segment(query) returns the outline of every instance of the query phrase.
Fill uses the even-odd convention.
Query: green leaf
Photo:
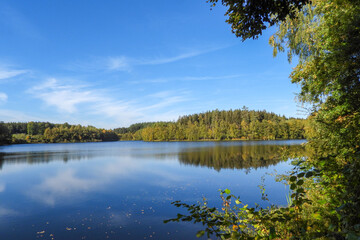
[[[228,189],[225,189],[224,192],[226,194],[230,194],[232,192]]]
[[[313,215],[312,213],[312,218],[319,220],[321,219],[321,214],[319,213],[314,213]]]
[[[235,201],[236,204],[241,204],[241,201],[237,199]]]
[[[309,178],[313,176],[313,172],[311,171],[309,172],[307,172],[305,176],[307,178]]]
[[[196,237],[200,238],[201,237],[205,234],[205,231],[203,230],[199,231],[198,231],[196,235]]]
[[[302,172],[297,175],[299,178],[300,178],[304,176],[305,174],[306,173]]]
[[[291,176],[290,179],[291,182],[295,182],[297,178],[296,176]]]
[[[296,184],[299,186],[303,185],[304,181],[302,180],[303,179],[299,180]]]

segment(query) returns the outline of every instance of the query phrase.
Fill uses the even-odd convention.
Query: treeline
[[[115,128],[113,132],[117,133],[121,141],[122,140],[142,140],[139,130],[140,130],[147,127],[152,126],[156,124],[155,122],[142,122],[144,123],[139,123],[133,124],[128,127]]]
[[[193,141],[216,140],[264,140],[287,139],[305,139],[305,124],[306,120],[282,116],[264,111],[256,111],[243,107],[242,109],[225,111],[216,110],[198,114],[187,115],[181,117],[175,122],[151,122],[137,123],[127,127],[117,128],[112,130],[100,129],[91,126],[71,125],[67,123],[61,124],[57,124],[46,122],[20,122],[0,123],[0,144],[21,143],[44,143],[77,142],[112,141],[123,140],[162,141]]]
[[[6,144],[10,144],[12,140],[11,134],[7,126],[2,122],[0,122],[0,145]]]
[[[0,123],[0,144],[21,143],[49,143],[72,142],[85,142],[108,141],[115,141],[119,140],[118,135],[112,130],[101,129],[91,126],[71,125],[67,123],[61,124],[55,124],[47,122],[11,122],[9,123]]]
[[[133,132],[129,131],[125,133],[119,133],[120,139],[125,140],[163,141],[184,141],[219,140],[264,140],[287,139],[305,139],[305,119],[290,118],[290,120],[284,116],[280,116],[274,113],[269,113],[265,111],[260,111],[248,110],[245,106],[242,109],[225,111],[216,110],[198,114],[194,114],[180,117],[176,122],[168,122],[146,123],[138,126],[139,130]]]

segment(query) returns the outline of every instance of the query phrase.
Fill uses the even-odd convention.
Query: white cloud
[[[13,70],[6,68],[8,67],[0,66],[0,80],[12,78],[26,73],[29,71],[26,70]]]
[[[213,76],[191,76],[177,77],[161,78],[149,79],[133,81],[129,82],[130,84],[134,84],[153,83],[165,83],[175,81],[205,81],[220,80],[224,80],[238,78],[246,76],[243,74],[238,74],[237,75],[233,75]]]
[[[0,103],[5,102],[6,102],[8,98],[7,94],[0,92]]]
[[[26,74],[31,73],[31,71],[27,69],[23,69],[16,66],[6,61],[2,61],[1,59],[0,64],[0,82],[1,84],[5,84],[9,82],[9,81],[13,81],[13,79],[19,78],[19,76]],[[0,95],[0,103],[2,99],[3,101],[4,99],[4,95],[2,95],[2,98]],[[7,98],[6,96],[6,98],[5,101]],[[1,13],[0,15],[1,17]]]
[[[94,91],[88,90],[84,90],[82,86],[64,85],[60,84],[55,78],[51,78],[44,83],[40,85],[36,86],[29,90],[30,93],[34,94],[35,97],[41,99],[48,105],[57,107],[60,111],[69,113],[73,113],[77,111],[77,107],[76,106],[82,103],[94,103],[102,100],[102,97],[98,96]]]
[[[181,95],[177,95],[180,93],[175,94],[173,91],[163,91],[153,94],[152,94],[148,96],[152,98],[156,98],[160,99],[157,103],[140,108],[140,111],[144,111],[154,109],[159,109],[167,107],[173,105],[173,104],[183,102],[191,100],[185,96],[186,92],[182,92]]]
[[[186,53],[181,54],[176,56],[171,57],[153,58],[155,59],[145,60],[141,61],[139,65],[154,65],[165,64],[174,62],[185,59],[193,57],[209,52],[209,50],[207,51],[194,51]]]
[[[103,70],[108,71],[131,71],[133,67],[137,66],[146,65],[158,65],[170,63],[194,57],[211,52],[227,47],[210,48],[203,50],[195,50],[184,52],[174,56],[166,57],[168,56],[163,57],[143,58],[131,58],[124,56],[120,56],[98,57],[89,61],[85,62],[76,62],[66,66],[67,69],[75,71],[99,71]]]
[[[112,57],[108,58],[108,60],[107,69],[113,71],[130,71],[131,67],[130,66],[129,58],[128,60],[126,57],[120,56],[122,57]]]
[[[178,103],[187,101],[192,100],[185,95],[189,94],[185,91],[181,92],[163,91],[140,98],[135,101],[129,102],[118,101],[111,99],[104,99],[100,102],[94,105],[93,112],[98,115],[110,117],[115,119],[116,121],[111,127],[127,126],[131,124],[136,122],[155,121],[165,121],[177,119],[179,115],[174,113],[173,106]],[[166,110],[171,107],[171,110]]]
[[[127,126],[133,123],[143,121],[150,121],[153,119],[159,120],[158,115],[164,116],[164,113],[168,112],[168,108],[172,107],[173,112],[175,104],[190,100],[187,96],[189,93],[185,91],[165,91],[145,96],[141,96],[129,101],[123,101],[117,97],[111,96],[106,89],[94,89],[89,86],[64,83],[54,78],[51,78],[40,84],[29,89],[28,93],[32,94],[35,98],[41,99],[47,106],[56,108],[60,113],[71,114],[71,116],[77,118],[78,123],[83,122],[83,119],[87,119],[91,116],[92,121],[91,125],[98,123],[97,126],[111,128],[122,126]],[[161,120],[170,120],[169,117]]]

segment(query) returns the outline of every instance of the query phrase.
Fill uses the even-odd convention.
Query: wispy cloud
[[[146,60],[139,61],[139,65],[152,65],[165,64],[175,62],[181,60],[198,56],[215,50],[211,49],[211,50],[197,51],[193,51],[185,53],[180,54],[180,55],[169,57],[163,57]]]
[[[126,126],[134,122],[157,120],[159,114],[164,117],[164,113],[171,111],[176,104],[182,102],[189,101],[189,92],[185,91],[165,91],[139,97],[125,101],[117,96],[113,98],[107,89],[94,89],[89,86],[66,83],[60,81],[54,78],[51,78],[40,84],[29,89],[28,92],[34,97],[42,100],[48,107],[55,107],[59,113],[63,113],[84,118],[89,117],[102,119],[102,127],[113,127]],[[161,120],[169,120],[167,117]],[[106,124],[106,122],[111,122],[111,124]]]
[[[130,67],[131,61],[125,57],[123,56],[120,57],[112,57],[108,58],[108,60],[107,69],[113,71],[113,70],[122,71],[128,71],[132,68]]]
[[[93,91],[89,90],[85,90],[80,86],[65,85],[59,84],[55,78],[51,78],[42,84],[34,87],[29,90],[35,97],[43,100],[47,105],[56,107],[60,110],[68,113],[72,113],[76,111],[79,104],[84,103],[94,103],[98,102],[103,99]]]
[[[173,104],[183,102],[191,100],[189,98],[185,96],[184,92],[183,91],[181,95],[177,95],[172,91],[164,91],[149,95],[149,97],[155,98],[160,100],[155,104],[140,108],[141,109],[138,110],[143,111],[154,109],[160,109],[173,105]]]
[[[177,77],[161,78],[147,79],[141,80],[131,81],[127,82],[130,84],[134,84],[153,83],[165,83],[175,81],[203,81],[220,80],[224,80],[238,78],[246,76],[247,75],[241,74],[235,74],[237,75],[233,75],[213,76],[191,76]]]
[[[8,98],[7,94],[0,92],[0,104],[6,102]]]
[[[29,71],[27,70],[17,70],[9,69],[8,67],[4,66],[0,66],[0,80],[12,78],[26,73]]]
[[[72,62],[71,63],[64,66],[65,69],[72,71],[79,72],[77,71],[84,72],[89,72],[108,71],[112,72],[113,71],[121,71],[128,72],[132,70],[132,66],[134,65],[134,61],[131,59],[124,56],[114,56],[110,57],[93,57],[85,61],[80,60]]]
[[[150,58],[133,58],[125,56],[120,56],[98,57],[94,58],[89,61],[83,62],[79,61],[71,63],[71,64],[65,67],[70,70],[81,71],[97,71],[101,70],[106,71],[131,71],[135,66],[152,65],[158,65],[171,63],[190,58],[194,57],[225,48],[226,46],[224,47],[211,48],[200,50],[193,50],[189,51],[173,56],[158,56]]]

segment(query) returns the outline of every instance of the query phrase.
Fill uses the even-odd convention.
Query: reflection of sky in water
[[[280,162],[274,167],[274,160],[268,161],[267,158],[274,158],[274,145],[281,144],[285,145],[302,143],[299,141],[260,141],[256,142],[181,142],[159,143],[129,142],[62,144],[52,144],[16,145],[0,147],[1,168],[0,173],[0,239],[106,239],[107,235],[111,239],[142,239],[147,238],[174,239],[195,238],[194,233],[202,227],[191,224],[178,224],[172,223],[164,225],[161,221],[175,216],[181,210],[169,204],[175,200],[193,202],[200,201],[204,195],[212,205],[220,205],[218,189],[229,188],[244,201],[250,203],[261,202],[261,195],[257,186],[261,183],[261,176],[276,170],[281,173],[291,168],[287,162]],[[274,183],[273,177],[266,176],[266,188],[272,203],[285,204],[286,189],[282,184]],[[248,158],[266,165],[242,170],[236,162],[240,156]],[[229,157],[234,159],[222,166],[223,159]],[[205,160],[214,155],[210,162]],[[216,162],[217,167],[210,166]]]

